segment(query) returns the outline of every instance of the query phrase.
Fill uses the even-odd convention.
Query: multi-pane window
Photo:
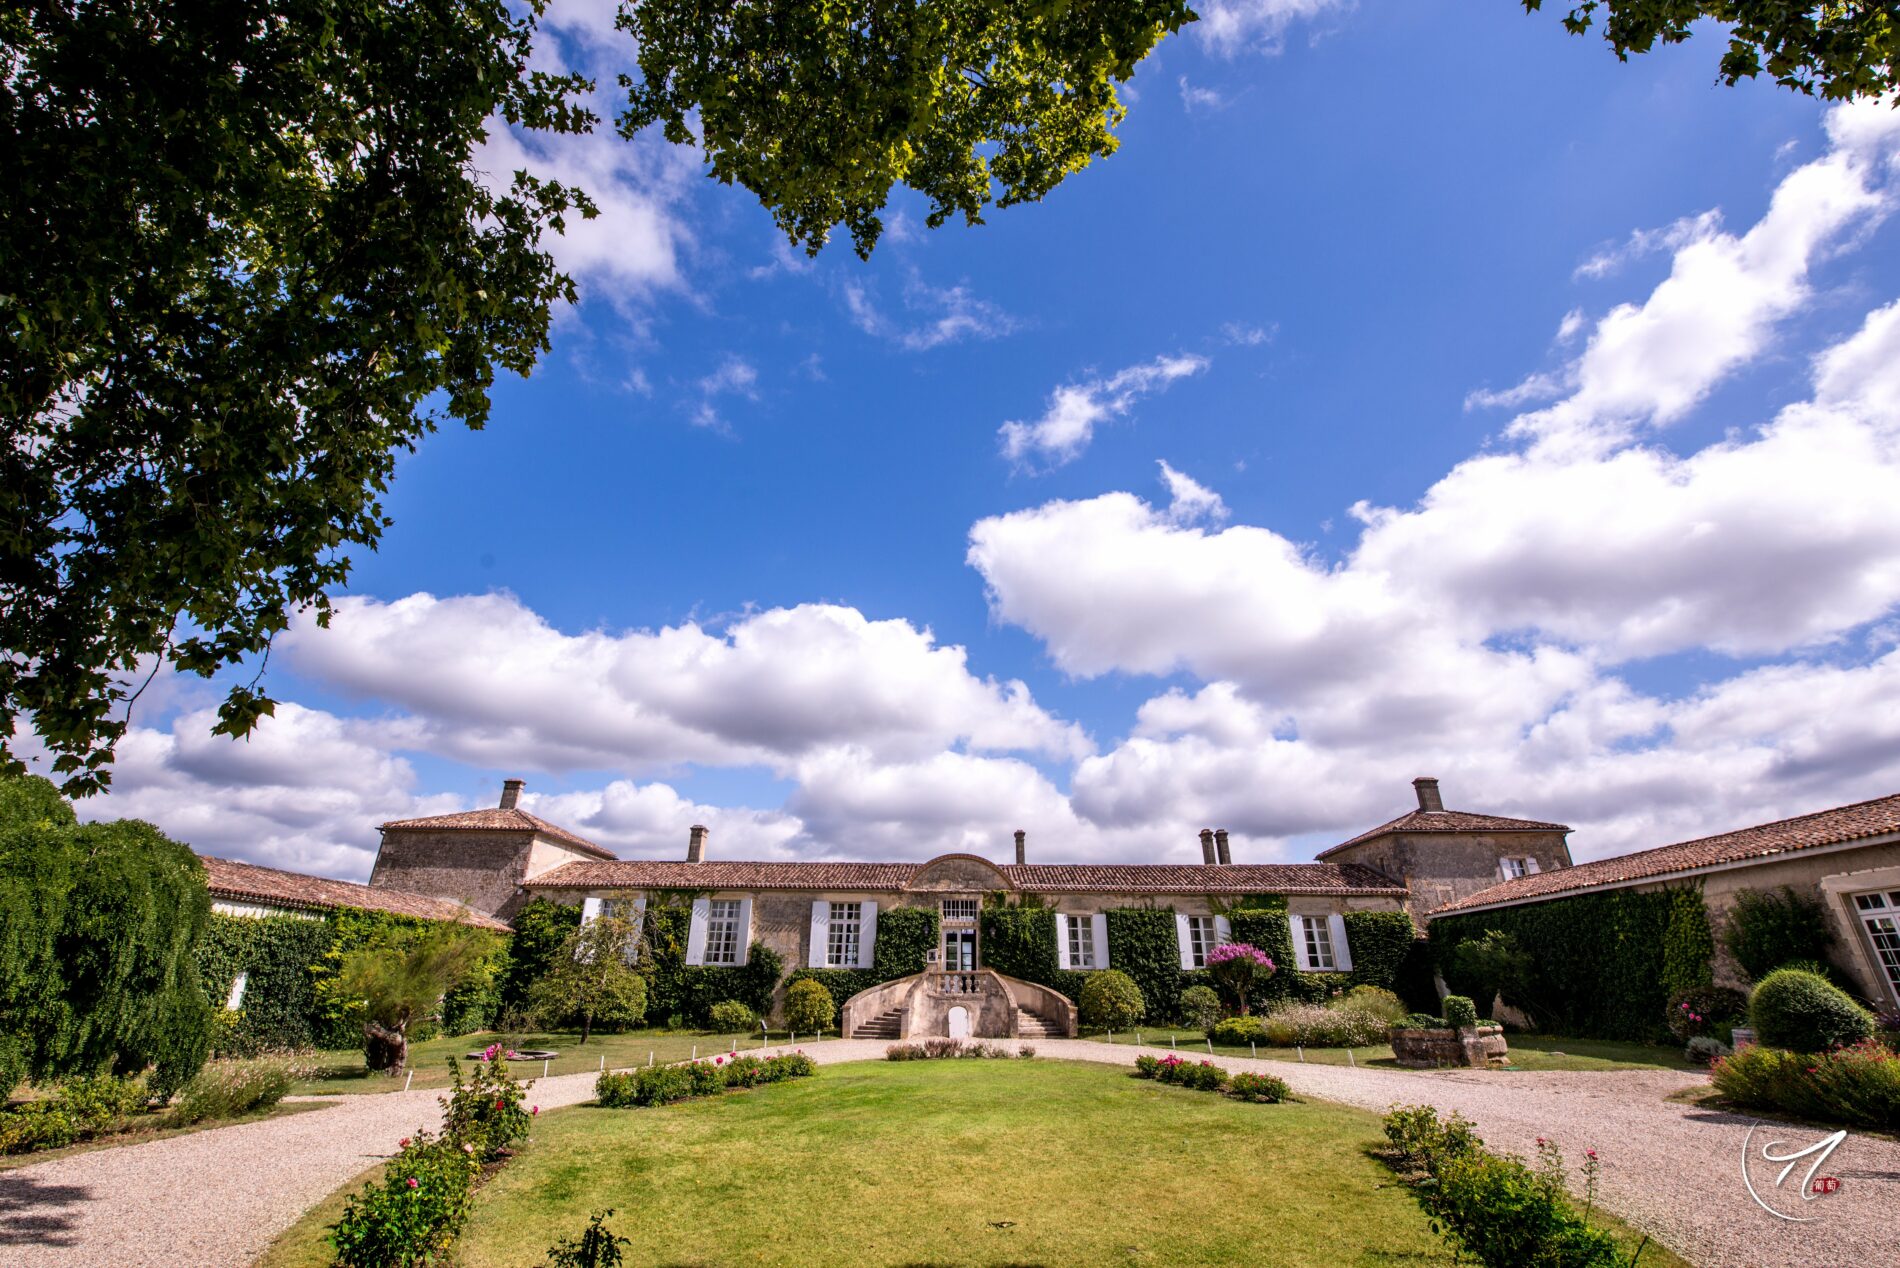
[[[1069,967],[1078,971],[1097,968],[1095,961],[1092,920],[1087,916],[1066,916]]]
[[[734,965],[739,964],[741,908],[741,901],[733,899],[715,899],[710,901],[703,962],[708,965]]]
[[[1317,971],[1334,970],[1337,966],[1327,917],[1302,916],[1298,918],[1300,922],[1307,969]]]
[[[858,966],[862,920],[862,904],[857,902],[834,902],[830,904],[826,957],[826,967],[854,968]]]
[[[1190,960],[1193,967],[1198,968],[1205,967],[1207,955],[1218,943],[1216,919],[1212,916],[1189,916],[1188,924]]]
[[[1522,858],[1506,857],[1501,859],[1501,870],[1504,878],[1508,880],[1524,876],[1528,873],[1527,859]]]
[[[975,922],[978,911],[978,901],[974,898],[945,898],[941,900],[940,912],[942,921],[946,923],[955,922]]]
[[[1855,902],[1874,950],[1896,999],[1900,999],[1900,890],[1887,893],[1862,894],[1855,897]]]

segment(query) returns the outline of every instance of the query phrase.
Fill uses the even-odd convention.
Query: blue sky
[[[693,153],[601,137],[531,157],[588,185],[609,214],[556,250],[583,290],[534,377],[501,383],[486,431],[443,431],[402,462],[382,550],[362,557],[332,630],[296,629],[273,657],[268,685],[286,707],[243,745],[205,734],[216,685],[165,682],[123,745],[116,789],[85,812],[146,817],[210,853],[362,878],[382,819],[491,803],[503,775],[526,776],[535,809],[630,856],[680,854],[689,822],[709,821],[723,857],[922,857],[954,847],[1001,854],[1020,825],[1043,860],[1194,858],[1201,825],[1232,827],[1241,860],[1295,859],[1406,809],[1413,774],[1441,775],[1450,806],[1566,821],[1578,858],[1642,847],[1900,789],[1899,513],[1882,493],[1900,471],[1900,232],[1900,128],[1881,106],[1842,111],[1767,85],[1718,86],[1719,32],[1627,63],[1513,4],[1219,3],[1141,66],[1119,150],[1040,203],[932,232],[916,199],[897,197],[875,259],[788,253],[750,195],[705,181]],[[601,74],[626,60],[608,5],[555,3],[546,55]],[[505,170],[521,144],[499,136],[484,160]]]

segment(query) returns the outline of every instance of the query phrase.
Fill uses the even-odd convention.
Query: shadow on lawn
[[[89,1187],[78,1185],[49,1183],[15,1172],[0,1176],[0,1245],[23,1244],[68,1246],[77,1244],[71,1234],[74,1225],[73,1212],[93,1195]]]

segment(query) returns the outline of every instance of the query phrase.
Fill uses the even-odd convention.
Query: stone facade
[[[1406,909],[1422,929],[1429,912],[1482,891],[1504,879],[1499,867],[1505,858],[1531,859],[1542,872],[1571,866],[1564,831],[1459,832],[1398,832],[1378,836],[1334,851],[1328,857],[1334,860],[1358,862],[1403,882],[1407,890]]]

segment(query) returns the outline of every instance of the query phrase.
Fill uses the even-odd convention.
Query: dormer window
[[[1502,879],[1509,880],[1537,873],[1539,869],[1535,859],[1527,857],[1505,857],[1500,859],[1499,868]]]

